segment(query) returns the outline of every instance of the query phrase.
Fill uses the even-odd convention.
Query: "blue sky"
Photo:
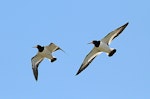
[[[149,61],[150,51],[150,47],[148,43],[150,42],[150,31],[149,27],[150,23],[149,4],[149,0],[143,0],[139,1],[131,0],[124,0],[126,1],[116,0],[111,1],[105,0],[101,1],[97,0],[34,0],[0,0],[0,26],[1,40],[0,38],[1,52],[0,93],[0,98],[3,99],[150,99],[150,65]],[[89,53],[93,46],[86,44],[94,40],[99,40],[113,30],[126,23],[129,22],[128,26],[119,37],[114,40],[110,46],[117,49],[117,51],[114,56],[110,58],[106,54],[102,54],[95,59],[80,75],[76,76],[75,75],[79,68],[85,56]],[[31,58],[37,53],[37,49],[33,49],[32,47],[38,44],[43,45],[47,45],[52,42],[53,42],[61,47],[66,53],[66,54],[60,51],[52,54],[57,57],[57,61],[53,63],[46,59],[39,65],[39,78],[37,82],[35,81],[31,67]]]

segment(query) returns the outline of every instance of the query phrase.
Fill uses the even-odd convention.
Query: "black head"
[[[44,49],[45,48],[39,45],[38,45],[33,48],[37,48],[39,52],[42,52]]]
[[[96,46],[94,47],[99,47],[100,45],[100,41],[99,41],[93,40],[95,41],[90,42]]]

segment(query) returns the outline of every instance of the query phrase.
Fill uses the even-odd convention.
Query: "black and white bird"
[[[36,80],[38,79],[38,67],[40,63],[41,63],[44,58],[46,58],[50,60],[52,62],[56,61],[57,58],[53,57],[52,54],[54,52],[58,50],[62,50],[64,52],[62,49],[53,43],[51,43],[47,46],[44,46],[38,45],[32,48],[37,48],[38,49],[38,53],[33,57],[32,58],[31,60],[32,64],[33,73]]]
[[[94,47],[90,52],[85,58],[83,62],[76,75],[77,75],[81,72],[93,61],[95,57],[103,52],[105,52],[110,58],[116,51],[116,49],[112,48],[109,47],[109,46],[113,39],[119,35],[120,33],[121,35],[121,32],[125,29],[128,24],[127,22],[126,24],[125,24],[122,26],[118,28],[111,32],[102,39],[98,41],[96,40],[95,40],[88,44],[94,44]]]

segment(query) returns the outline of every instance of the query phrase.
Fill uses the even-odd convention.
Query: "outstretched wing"
[[[37,81],[38,78],[38,67],[39,65],[42,61],[44,58],[40,55],[38,54],[36,55],[31,59],[33,72],[34,76]]]
[[[118,28],[111,32],[102,39],[101,41],[109,45],[113,39],[119,35],[120,33],[121,35],[121,32],[125,29],[128,24],[127,22],[126,24],[125,24],[122,26]]]
[[[102,52],[98,52],[95,48],[95,46],[90,53],[86,56],[83,62],[78,71],[76,75],[77,75],[81,72],[93,61],[95,57],[101,53]]]
[[[64,52],[61,48],[53,43],[51,43],[47,46],[46,47],[51,53],[57,51],[58,50],[62,50]]]

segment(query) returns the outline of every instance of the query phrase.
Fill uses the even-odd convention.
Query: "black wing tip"
[[[35,80],[38,81],[38,76],[34,74]]]
[[[76,74],[76,77],[81,71],[83,70],[79,70]]]
[[[87,68],[87,67],[96,57],[96,56],[88,62],[84,67],[83,69],[82,67],[84,64],[81,65],[80,68],[76,74],[77,75]]]
[[[36,81],[38,81],[38,76],[36,75],[34,75]]]
[[[36,82],[38,79],[38,70],[34,70],[32,67],[33,71],[33,72]]]
[[[130,23],[128,21],[127,23],[122,26],[125,27]]]
[[[80,68],[84,65],[82,64],[79,69],[77,73],[76,72],[76,76],[82,72],[86,67],[84,68]]]
[[[35,80],[38,81],[38,79],[39,78],[35,77]]]
[[[67,53],[65,51],[60,48],[59,48],[62,52]]]
[[[128,21],[127,23],[116,29],[121,29],[117,36],[114,37],[116,37],[126,28],[129,23]]]

